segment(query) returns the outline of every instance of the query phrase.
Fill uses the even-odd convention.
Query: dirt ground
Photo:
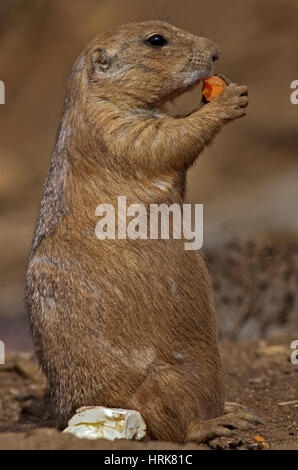
[[[268,338],[272,335],[298,331],[298,247],[297,240],[292,242],[259,242],[251,240],[247,243],[240,243],[236,241],[232,241],[220,250],[205,253],[214,288],[219,327],[220,339],[240,340]]]
[[[69,435],[64,435],[55,429],[54,419],[44,377],[37,366],[32,355],[28,353],[9,354],[4,365],[0,366],[1,395],[0,400],[0,449],[148,449],[269,449],[298,449],[298,366],[291,363],[290,356],[293,351],[290,347],[291,342],[298,338],[298,334],[280,336],[264,341],[234,342],[227,340],[222,343],[223,354],[226,371],[226,400],[246,404],[267,422],[263,425],[259,425],[255,430],[237,433],[237,437],[216,439],[206,444],[198,445],[191,443],[184,445],[157,441],[139,442],[122,441],[111,442],[103,440],[93,441],[81,440]],[[265,444],[256,444],[254,436],[263,436]]]

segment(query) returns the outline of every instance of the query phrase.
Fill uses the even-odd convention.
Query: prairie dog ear
[[[110,60],[106,51],[103,47],[97,47],[91,54],[91,63],[93,71],[105,72],[109,67],[110,63]]]

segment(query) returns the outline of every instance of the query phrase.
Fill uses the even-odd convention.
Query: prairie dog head
[[[111,101],[125,107],[153,108],[180,95],[195,85],[202,79],[212,74],[214,61],[218,59],[220,53],[216,44],[211,40],[194,35],[161,21],[147,21],[139,23],[132,23],[116,27],[101,34],[89,44],[78,61],[76,69],[82,69],[81,64],[85,73],[85,85],[94,99],[103,99]]]

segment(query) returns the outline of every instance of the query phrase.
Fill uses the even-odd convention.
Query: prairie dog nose
[[[220,55],[219,51],[215,51],[212,55],[212,60],[213,62],[218,60]]]
[[[199,40],[200,46],[206,48],[210,53],[212,61],[215,61],[219,59],[221,52],[219,48],[215,42],[207,38],[200,38]]]

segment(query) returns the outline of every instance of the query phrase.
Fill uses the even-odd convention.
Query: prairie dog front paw
[[[247,86],[240,86],[235,83],[231,83],[228,87],[224,88],[221,94],[212,102],[207,105],[216,108],[216,112],[220,115],[225,122],[231,121],[242,117],[246,115],[246,109],[248,105],[248,90]]]

